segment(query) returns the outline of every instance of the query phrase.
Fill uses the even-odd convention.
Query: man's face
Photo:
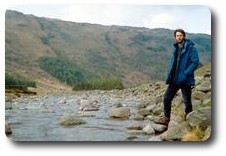
[[[180,32],[176,32],[176,37],[175,38],[177,43],[182,43],[184,39],[184,35]]]

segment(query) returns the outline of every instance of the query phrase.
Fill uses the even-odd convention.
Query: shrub
[[[119,79],[112,77],[104,77],[106,78],[101,78],[92,80],[88,82],[86,82],[84,81],[79,83],[73,87],[74,92],[75,91],[80,90],[107,90],[118,89],[122,89],[124,88],[123,84]]]
[[[42,57],[41,59],[40,57],[39,64],[40,68],[46,71],[52,75],[54,77],[62,81],[67,83],[68,85],[72,85],[76,84],[85,79],[84,72],[82,69],[78,68],[76,64],[66,59],[62,58],[56,58]]]
[[[11,75],[6,73],[5,78],[5,86],[10,86],[19,85],[23,85],[29,87],[37,87],[36,84],[36,82],[34,81],[29,80],[19,75]]]

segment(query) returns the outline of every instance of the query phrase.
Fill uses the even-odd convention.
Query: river
[[[129,92],[105,91],[83,91],[81,92],[74,92],[62,93],[64,92],[49,93],[41,96],[37,95],[31,96],[23,96],[10,102],[6,102],[6,105],[11,105],[10,109],[5,109],[5,119],[10,125],[13,133],[7,137],[12,140],[17,141],[132,141],[147,141],[150,136],[141,134],[139,135],[135,135],[128,133],[128,129],[126,127],[132,123],[142,123],[146,122],[145,120],[137,121],[130,119],[121,120],[109,118],[108,114],[112,107],[118,103],[129,108],[131,113],[137,110],[137,105],[145,98],[141,95],[137,96]],[[69,126],[63,126],[58,122],[59,118],[66,114],[72,114],[77,115],[81,118],[86,121],[86,124]],[[98,101],[99,109],[98,111],[93,111],[83,112],[88,114],[88,116],[83,115],[79,110],[80,103],[82,99],[94,100]]]

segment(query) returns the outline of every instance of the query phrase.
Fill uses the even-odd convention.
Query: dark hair
[[[174,32],[174,37],[176,37],[176,33],[178,32],[182,33],[185,38],[186,36],[186,34],[184,30],[182,29],[176,29]]]

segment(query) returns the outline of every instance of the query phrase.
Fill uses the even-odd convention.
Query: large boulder
[[[201,108],[192,112],[187,115],[186,120],[190,126],[194,127],[196,126],[207,127],[211,125],[211,108],[209,107],[205,107],[207,108]]]
[[[185,133],[186,133],[189,126],[187,122],[183,122],[181,123],[169,128],[169,129],[160,135],[161,139],[167,141],[181,141]]]
[[[125,119],[129,117],[130,113],[130,109],[126,107],[120,107],[118,108],[113,108],[110,110],[109,117],[114,118],[121,118]]]
[[[61,117],[58,121],[60,125],[66,126],[79,125],[87,123],[82,119],[74,115],[65,115]]]

